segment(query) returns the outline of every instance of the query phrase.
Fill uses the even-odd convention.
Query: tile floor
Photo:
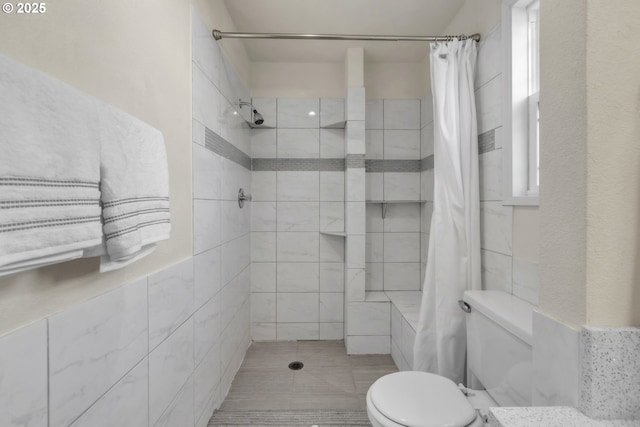
[[[221,406],[220,411],[293,410],[315,409],[352,410],[366,410],[366,393],[370,385],[380,377],[398,370],[390,355],[358,355],[348,356],[343,341],[294,341],[290,342],[254,342],[248,350],[244,361],[232,384],[230,391]],[[303,369],[295,371],[289,369],[288,364],[293,361],[300,361],[304,363]]]

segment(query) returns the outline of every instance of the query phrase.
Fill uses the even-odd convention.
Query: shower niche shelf
[[[344,120],[338,122],[320,126],[320,128],[325,129],[345,129],[346,125],[346,120]]]
[[[251,122],[248,122],[249,127],[253,129],[275,129],[277,128],[273,126],[263,125],[257,125]]]
[[[333,232],[321,231],[320,234],[325,235],[333,236],[346,237],[346,233],[344,232]]]
[[[413,203],[426,203],[428,200],[367,200],[366,203],[369,204],[381,204],[381,216],[384,220],[386,216],[387,204]]]

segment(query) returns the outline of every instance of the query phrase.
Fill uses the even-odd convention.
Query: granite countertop
[[[555,427],[624,427],[640,426],[640,420],[636,421],[630,420],[621,420],[603,421],[591,419],[575,408],[558,406],[559,407],[512,407],[490,408],[489,413],[489,425],[492,427],[530,427],[534,426]]]

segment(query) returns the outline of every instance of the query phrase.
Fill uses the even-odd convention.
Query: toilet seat
[[[381,425],[417,427],[461,427],[468,426],[477,418],[477,414],[466,398],[452,381],[438,375],[423,372],[411,371],[405,371],[387,375],[377,380],[370,388],[367,395],[367,403],[371,408],[370,414],[376,417],[383,416],[386,420],[379,420]]]

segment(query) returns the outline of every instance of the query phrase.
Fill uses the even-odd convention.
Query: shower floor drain
[[[302,369],[304,365],[302,362],[298,361],[293,361],[295,362],[292,362],[288,365],[289,369],[294,370],[298,370]]]

